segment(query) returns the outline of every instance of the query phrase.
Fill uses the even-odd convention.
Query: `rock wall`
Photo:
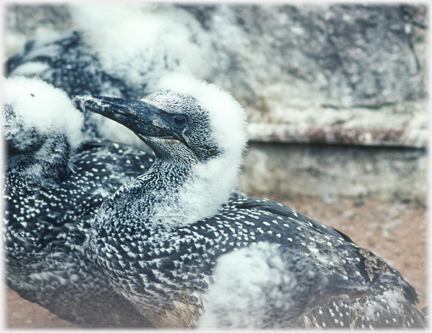
[[[205,14],[198,15],[212,35],[217,57],[213,81],[229,89],[248,109],[250,123],[258,123],[250,127],[251,140],[266,141],[299,142],[409,146],[425,147],[426,143],[426,93],[425,88],[426,48],[426,8],[382,5],[260,5],[216,6],[211,11],[208,6],[201,9]],[[352,140],[344,134],[348,129],[351,133]],[[222,60],[228,53],[229,61]]]
[[[227,89],[245,106],[249,120],[250,149],[246,157],[244,172],[241,182],[243,189],[250,193],[332,197],[340,195],[351,197],[368,196],[376,198],[410,200],[425,204],[427,191],[426,181],[427,111],[427,64],[428,10],[426,5],[323,4],[303,5],[226,5],[176,5],[182,9],[192,13],[205,29],[212,41],[212,73],[208,79]],[[9,5],[6,8],[5,52],[9,56],[24,46],[25,41],[46,30],[65,30],[75,28],[66,5]]]

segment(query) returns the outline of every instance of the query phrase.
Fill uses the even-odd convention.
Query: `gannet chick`
[[[216,87],[183,75],[175,74],[162,79],[159,91],[139,101],[100,97],[77,97],[74,102],[87,110],[102,114],[127,126],[154,150],[157,159],[148,171],[123,187],[103,203],[95,219],[87,246],[89,255],[109,277],[113,285],[145,316],[157,327],[195,328],[202,313],[207,310],[203,301],[212,283],[219,284],[214,273],[219,256],[264,241],[281,248],[281,253],[288,250],[310,258],[311,262],[335,281],[346,280],[345,288],[353,290],[362,286],[370,291],[364,296],[352,294],[349,299],[332,301],[332,296],[339,297],[342,293],[336,290],[326,298],[320,297],[319,290],[303,303],[316,305],[295,319],[289,311],[286,318],[277,321],[308,326],[327,327],[425,327],[425,320],[415,306],[418,301],[416,292],[395,269],[373,253],[356,245],[349,237],[302,214],[273,201],[249,198],[229,198],[229,194],[235,186],[246,141],[244,112],[240,105],[227,93]],[[267,318],[284,316],[278,312],[267,314]]]
[[[87,327],[148,327],[152,325],[121,296],[116,293],[101,270],[85,256],[82,246],[93,217],[104,199],[122,185],[149,168],[155,155],[143,151],[108,142],[83,142],[81,130],[83,116],[73,105],[66,93],[37,78],[12,77],[5,80],[5,96],[3,102],[3,132],[6,144],[7,155],[5,175],[5,186],[3,196],[6,201],[3,232],[6,283],[22,297],[39,304],[65,320]]]
[[[69,5],[72,18],[76,30],[57,33],[45,33],[28,42],[23,50],[10,58],[5,66],[7,75],[20,75],[30,77],[36,76],[66,91],[70,98],[80,94],[87,94],[136,99],[143,97],[156,83],[158,78],[173,71],[179,71],[192,74],[203,79],[209,77],[211,70],[211,42],[206,32],[195,18],[185,10],[166,4],[119,4],[86,4]],[[85,115],[84,131],[88,136],[142,146],[142,142],[132,132],[112,121],[96,114],[89,113]]]

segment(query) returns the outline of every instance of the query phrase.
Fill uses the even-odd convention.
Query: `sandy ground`
[[[337,199],[326,203],[316,198],[302,198],[290,199],[273,197],[278,201],[303,213],[310,216],[318,221],[331,226],[346,234],[359,245],[367,248],[384,258],[401,273],[416,289],[420,296],[420,308],[427,306],[427,210],[412,203],[392,202],[394,203],[376,201],[369,199],[360,200],[344,199]],[[13,291],[6,289],[6,308],[5,323],[7,328],[78,328],[78,327],[60,319],[43,308],[21,298]]]

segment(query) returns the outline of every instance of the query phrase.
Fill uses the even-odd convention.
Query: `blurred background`
[[[60,32],[78,31],[89,41],[97,39],[107,41],[104,50],[109,53],[111,40],[113,49],[123,44],[131,48],[132,59],[136,49],[136,59],[143,56],[142,44],[149,45],[148,34],[154,34],[153,45],[170,44],[157,31],[142,31],[137,24],[133,34],[126,27],[129,15],[135,20],[147,20],[167,11],[178,13],[182,18],[181,24],[196,25],[199,36],[188,36],[202,40],[198,61],[184,61],[181,69],[214,83],[229,91],[245,107],[248,117],[249,146],[245,158],[240,186],[248,195],[275,199],[345,233],[361,246],[369,248],[399,270],[419,292],[422,306],[427,305],[427,163],[428,119],[427,73],[429,20],[427,4],[392,5],[319,4],[301,5],[285,4],[257,5],[140,4],[115,4],[122,10],[96,9],[86,5],[50,4],[45,5],[17,4],[4,4],[4,51],[6,59],[23,49],[28,41]],[[35,305],[21,299],[11,291],[7,291],[7,327],[74,327]],[[130,70],[140,71],[139,62],[130,61]],[[180,45],[174,52],[188,54]],[[114,70],[111,75],[124,75]],[[111,33],[117,26],[116,37]]]

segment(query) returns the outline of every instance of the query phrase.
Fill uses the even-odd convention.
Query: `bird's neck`
[[[189,225],[203,219],[215,215],[222,205],[228,201],[230,195],[236,186],[236,182],[232,180],[237,178],[237,172],[233,173],[228,171],[227,165],[218,161],[210,161],[205,164],[173,164],[166,161],[157,159],[148,172],[121,189],[111,198],[110,209],[116,211],[114,215],[118,217],[118,213],[125,215],[121,220],[127,220],[146,228],[164,227],[168,229],[174,229]]]

